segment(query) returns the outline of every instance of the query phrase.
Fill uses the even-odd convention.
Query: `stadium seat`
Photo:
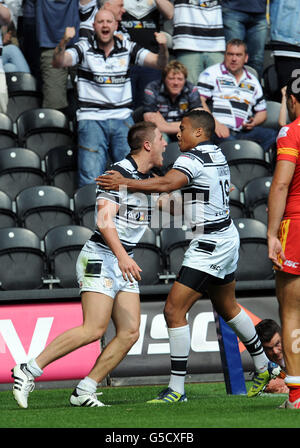
[[[43,185],[45,182],[45,174],[42,169],[40,157],[33,151],[25,148],[14,148],[0,149],[0,190],[5,191],[13,201],[20,191],[30,186],[39,185]]]
[[[267,228],[265,224],[255,219],[243,218],[233,220],[240,236],[240,249],[238,265],[236,273],[236,280],[239,281],[244,281],[243,280],[256,282],[260,281],[269,280],[274,278],[273,267],[271,260],[268,258],[267,235]]]
[[[60,111],[48,108],[37,108],[22,113],[18,118],[16,122],[20,144],[37,152],[43,160],[50,149],[60,146],[74,146],[74,136],[70,128],[67,117]]]
[[[11,227],[17,226],[18,223],[17,216],[13,209],[13,206],[11,198],[4,192],[0,190],[0,228]]]
[[[162,229],[160,233],[161,251],[164,257],[165,265],[166,270],[173,276],[177,275],[180,269],[183,260],[184,254],[187,249],[192,238],[191,234],[187,233],[183,228],[177,228],[173,227]]]
[[[49,265],[49,269],[54,279],[59,282],[58,285],[62,288],[77,288],[78,286],[76,275],[76,262],[81,249],[85,242],[89,239],[93,232],[89,229],[82,226],[72,225],[68,226],[58,226],[49,230],[45,236],[44,240],[46,253]]]
[[[11,118],[7,115],[3,113],[0,113],[0,149],[18,146],[18,138],[13,129],[13,122]]]
[[[70,147],[62,146],[60,147],[54,148],[48,151],[45,157],[45,162],[47,179],[49,184],[56,186],[62,189],[72,198],[77,188],[77,156],[75,147]]]
[[[8,91],[9,101],[8,99],[7,113],[11,118],[15,122],[18,116],[25,111],[36,108],[40,108],[42,103],[42,97],[41,93],[37,91],[37,87],[36,80],[33,75],[29,73],[17,72],[6,72],[6,79]]]
[[[21,225],[33,231],[42,239],[43,239],[47,231],[53,227],[61,225],[69,225],[74,223],[73,218],[73,212],[70,207],[70,198],[64,191],[54,186],[44,185],[46,186],[35,186],[24,189],[16,196],[16,205],[17,215]]]
[[[31,231],[27,229],[15,227],[0,229],[0,285],[2,290],[21,290],[42,288],[43,284],[43,279],[46,273],[46,261],[45,254],[41,249],[41,242],[37,235]]]
[[[279,88],[278,77],[276,69],[275,64],[270,64],[269,66],[264,69],[262,77],[263,84],[264,90],[264,94],[266,99],[271,101],[275,99],[277,100],[276,95],[278,94]]]
[[[246,64],[245,63],[244,67],[246,70],[252,74],[260,81],[259,76],[257,70],[250,66]]]
[[[163,154],[163,168],[167,171],[171,168],[176,159],[182,154],[180,150],[177,142],[172,142],[167,145],[164,153]]]
[[[139,283],[142,285],[154,285],[159,283],[159,277],[162,272],[163,267],[161,253],[159,248],[156,244],[156,236],[154,232],[148,227],[147,227],[146,231],[134,250],[134,259],[138,265],[142,269],[141,276],[141,280]]]
[[[276,130],[279,130],[279,121],[278,123],[281,104],[278,102],[269,100],[265,103],[267,103],[267,118],[263,123],[261,126],[264,127],[272,128]]]
[[[229,197],[230,213],[231,218],[240,218],[244,217],[245,213],[245,207],[241,197],[241,193],[240,191],[235,185],[231,184],[230,189]]]
[[[270,188],[272,181],[272,176],[263,177],[254,179],[246,184],[244,188],[244,200],[248,218],[253,218],[263,222],[267,225],[267,213],[268,197]]]
[[[225,141],[220,144],[220,146],[228,162],[230,169],[231,181],[241,192],[247,182],[257,177],[267,176],[271,174],[271,165],[266,160],[263,148],[256,142],[245,140],[236,140],[232,141]]]
[[[75,217],[78,223],[79,224],[89,228],[93,230],[95,226],[95,212],[96,190],[96,184],[87,184],[76,191],[74,195],[74,209]]]

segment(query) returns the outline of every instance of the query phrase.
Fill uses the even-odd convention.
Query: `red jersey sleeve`
[[[300,122],[299,118],[288,125],[281,128],[278,135],[277,140],[277,160],[285,160],[290,161],[296,164],[299,155],[300,147]]]

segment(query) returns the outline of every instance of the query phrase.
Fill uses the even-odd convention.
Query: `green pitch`
[[[286,395],[265,394],[259,397],[250,399],[245,396],[234,396],[226,394],[224,383],[212,383],[186,384],[186,391],[188,399],[188,403],[168,404],[145,404],[147,400],[154,398],[163,387],[159,386],[120,387],[102,388],[103,394],[99,399],[112,407],[96,408],[74,408],[69,405],[69,399],[72,389],[64,389],[36,390],[29,395],[29,409],[19,409],[10,391],[0,391],[0,428],[7,428],[174,428],[300,428],[300,411],[278,409],[279,405],[286,399]]]

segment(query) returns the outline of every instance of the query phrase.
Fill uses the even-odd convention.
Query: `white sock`
[[[76,393],[77,391],[78,395],[82,395],[86,393],[86,392],[91,393],[95,393],[97,389],[98,383],[91,378],[87,376],[79,382],[76,388]]]
[[[287,385],[291,385],[292,387],[292,385],[299,386],[300,384],[300,376],[294,376],[286,375],[286,376],[284,380]]]
[[[253,360],[255,368],[257,372],[263,372],[267,370],[269,360],[268,359],[263,349],[260,339],[259,339],[254,325],[251,319],[242,308],[239,314],[238,314],[231,320],[226,322],[232,329],[243,343],[251,356]]]
[[[43,371],[37,364],[35,360],[36,359],[30,359],[26,365],[27,370],[32,374],[35,378],[41,376],[43,372]]]
[[[171,366],[171,374],[169,383],[169,387],[180,394],[184,394],[184,385],[186,372],[186,368],[189,354],[190,346],[190,332],[189,325],[184,325],[186,326],[175,328],[168,328],[170,346]]]

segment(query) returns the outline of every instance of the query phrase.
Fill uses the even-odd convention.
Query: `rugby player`
[[[285,382],[289,389],[289,397],[284,404],[285,408],[300,409],[300,366],[299,345],[300,323],[300,249],[299,242],[300,220],[300,162],[299,158],[300,148],[300,103],[299,78],[291,78],[287,85],[286,93],[288,113],[291,123],[281,128],[277,138],[277,161],[269,194],[268,207],[268,235],[269,257],[273,262],[276,270],[276,293],[279,304],[282,333],[282,340],[286,374]]]
[[[45,367],[56,360],[80,347],[102,338],[112,317],[116,329],[116,335],[102,351],[89,374],[80,381],[70,397],[70,402],[72,406],[100,407],[105,406],[97,397],[96,390],[98,385],[122,360],[139,337],[140,313],[139,287],[138,282],[141,278],[141,269],[133,259],[133,250],[146,229],[150,219],[153,202],[149,196],[122,191],[104,191],[98,187],[96,197],[95,213],[96,217],[95,232],[83,247],[77,261],[76,270],[80,289],[83,314],[83,324],[66,331],[53,340],[37,357],[26,363],[16,365],[12,370],[14,380],[13,395],[20,407],[28,408],[28,396],[34,387],[34,379],[42,374]],[[128,142],[132,152],[124,159],[114,164],[113,168],[129,178],[142,179],[150,177],[152,167],[162,167],[163,161],[162,155],[167,144],[155,124],[148,122],[140,122],[131,127],[128,134]]]

